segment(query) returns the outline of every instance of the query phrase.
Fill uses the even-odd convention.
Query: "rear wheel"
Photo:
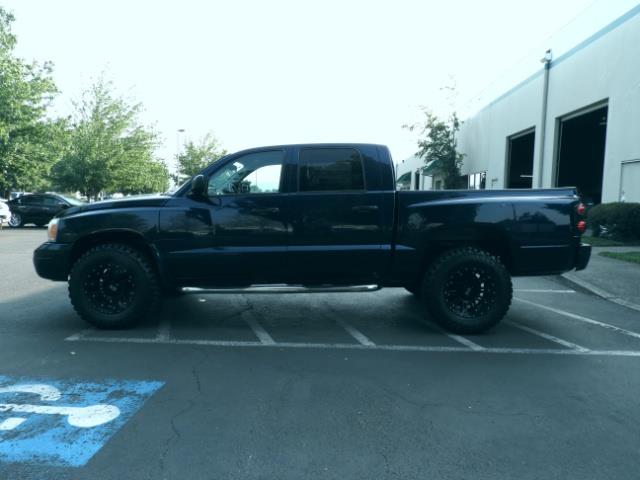
[[[157,306],[160,288],[157,276],[151,264],[144,254],[128,245],[118,244],[102,244],[89,250],[73,265],[69,280],[69,295],[74,308],[81,318],[98,328],[105,329],[121,329],[133,326]]]
[[[432,263],[425,273],[421,288],[423,300],[428,311],[438,323],[448,330],[463,334],[472,334],[484,332],[498,323],[504,316],[509,308],[512,298],[512,285],[510,275],[500,260],[486,251],[471,247],[464,247],[445,252]]]
[[[12,213],[9,219],[8,223],[10,227],[17,228],[23,226],[24,223],[22,218],[20,214],[16,213]]]

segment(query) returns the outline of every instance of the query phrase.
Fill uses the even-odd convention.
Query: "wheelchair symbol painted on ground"
[[[60,415],[66,416],[69,425],[81,428],[91,428],[112,421],[120,415],[120,410],[114,405],[99,404],[83,407],[58,406],[23,404],[0,404],[0,412],[13,412]],[[26,384],[0,388],[0,394],[20,392],[25,393],[35,393],[39,395],[41,400],[56,401],[62,396],[57,388],[44,384]],[[11,417],[0,423],[0,430],[12,430],[24,422],[27,418]]]
[[[85,382],[33,379],[16,379],[0,376],[0,462],[21,462],[65,466],[82,466],[96,453],[100,450],[113,434],[122,427],[150,396],[162,386],[163,382],[147,381],[107,380],[95,382]]]

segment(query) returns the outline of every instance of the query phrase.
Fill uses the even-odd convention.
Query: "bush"
[[[640,240],[640,203],[634,203],[614,202],[595,206],[589,210],[587,222],[589,226],[593,231],[595,237],[600,234],[606,232],[612,236],[624,239],[636,240]]]

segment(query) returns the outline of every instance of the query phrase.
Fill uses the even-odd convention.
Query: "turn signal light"
[[[55,218],[49,222],[48,227],[48,240],[51,242],[55,242],[57,237],[58,224],[58,220],[59,219]]]
[[[586,223],[584,220],[580,220],[576,225],[577,229],[580,233],[584,233],[586,229]]]
[[[583,203],[579,203],[576,207],[576,211],[578,215],[583,216],[585,216],[584,215],[586,211],[586,207]]]

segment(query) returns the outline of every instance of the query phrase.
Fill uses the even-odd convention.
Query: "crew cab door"
[[[183,198],[171,203],[161,211],[160,233],[166,240],[161,242],[167,258],[172,275],[183,285],[239,286],[260,283],[285,283],[287,274],[286,249],[288,234],[288,197],[283,191],[285,166],[287,157],[287,149],[275,148],[247,152],[220,161],[221,165],[214,164],[208,177],[207,198]],[[180,207],[174,211],[173,205]]]
[[[376,161],[364,155],[358,148],[347,146],[310,146],[297,148],[294,153],[297,163],[296,185],[291,196],[291,224],[293,229],[289,245],[289,260],[295,282],[314,284],[335,284],[376,283],[383,274],[389,258],[390,234],[393,212],[393,192],[367,191],[368,180],[364,161]]]

